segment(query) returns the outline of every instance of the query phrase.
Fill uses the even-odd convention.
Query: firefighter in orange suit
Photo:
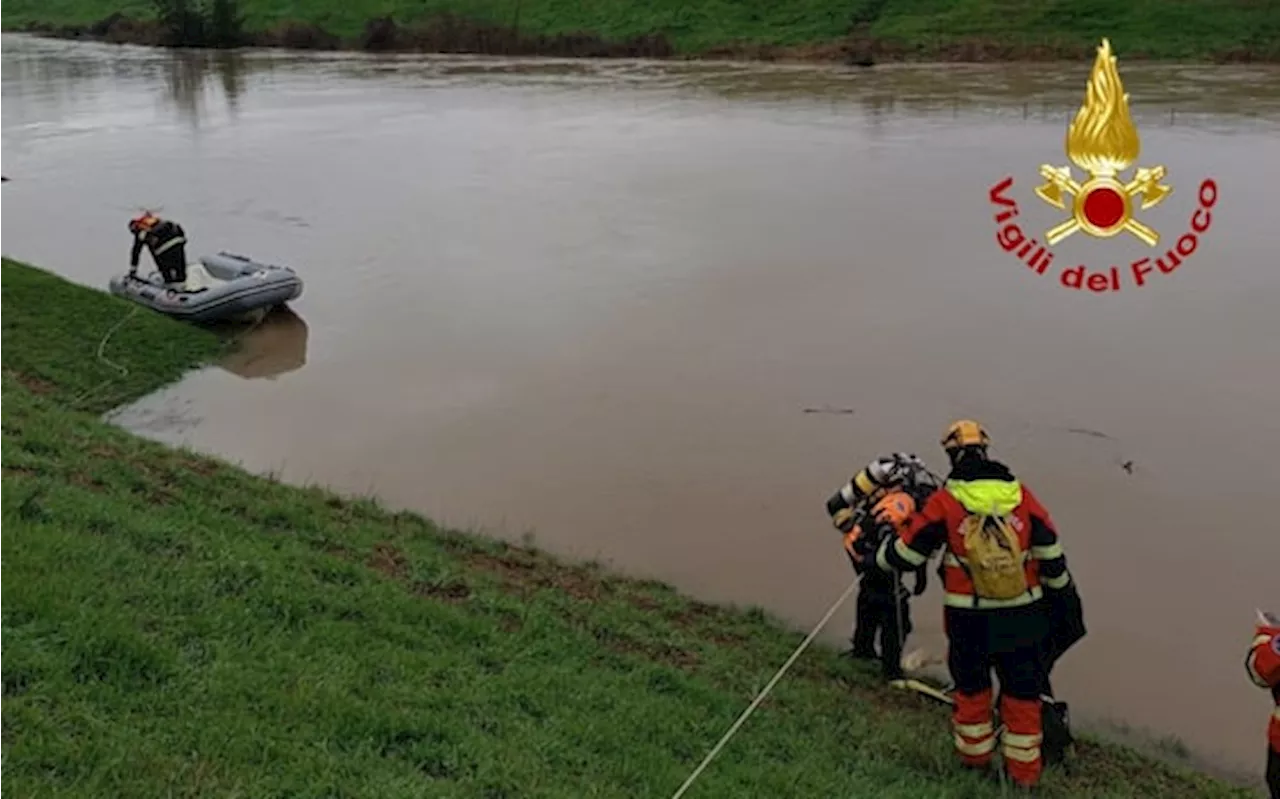
[[[883,569],[918,569],[937,548],[944,547],[944,625],[948,640],[948,665],[956,688],[952,721],[955,745],[964,766],[985,770],[991,766],[997,744],[993,719],[992,668],[1000,680],[1001,752],[1007,774],[1019,788],[1029,789],[1038,782],[1042,771],[1041,745],[1043,738],[1040,691],[1045,679],[1044,652],[1051,624],[1045,592],[1067,589],[1071,580],[1053,521],[1035,496],[1003,464],[988,457],[989,436],[979,423],[965,420],[952,423],[941,442],[953,466],[942,490],[935,492],[898,535],[885,539],[877,553],[877,565]]]
[[[1269,744],[1266,777],[1272,799],[1280,799],[1280,622],[1273,617],[1268,618],[1257,626],[1252,644],[1246,658],[1246,669],[1251,680],[1261,688],[1269,689],[1275,702],[1268,729]]]

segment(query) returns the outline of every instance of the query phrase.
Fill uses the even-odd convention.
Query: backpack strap
[[[976,586],[976,583],[966,561],[957,555],[956,558],[962,569],[970,579],[970,583],[974,586],[972,601],[973,608],[977,609],[979,604],[979,599]]]
[[[1030,546],[1023,548],[1022,549],[1018,568],[1022,570],[1024,582],[1027,583],[1023,594],[1032,594],[1032,586],[1026,581],[1025,574],[1026,565],[1031,558],[1031,553]],[[1011,532],[1017,541],[1017,532],[1007,518],[1001,515],[994,514],[990,516],[997,524],[1001,524],[1009,527]],[[1020,540],[1018,545],[1021,547]]]

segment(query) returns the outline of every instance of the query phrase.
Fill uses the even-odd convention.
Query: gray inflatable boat
[[[261,263],[237,254],[221,252],[211,256],[202,256],[198,263],[188,265],[187,281],[181,286],[165,286],[158,274],[143,278],[124,274],[111,278],[109,288],[112,293],[173,317],[196,322],[211,322],[237,318],[250,313],[282,305],[299,297],[303,289],[303,283],[294,270],[288,267]]]

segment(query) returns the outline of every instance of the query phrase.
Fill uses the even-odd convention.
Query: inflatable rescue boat
[[[157,273],[145,278],[127,274],[115,276],[108,282],[111,293],[175,318],[197,322],[213,322],[236,318],[252,312],[280,306],[299,297],[303,289],[302,280],[292,268],[258,262],[237,254],[220,252],[214,255],[201,257],[198,263],[188,265],[186,282],[182,285],[166,286]]]

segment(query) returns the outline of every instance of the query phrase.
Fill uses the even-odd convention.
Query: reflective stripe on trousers
[[[1001,736],[1001,749],[1005,762],[1005,769],[1015,783],[1027,786],[1037,784],[1042,770],[1041,748],[1042,737],[1042,705],[1040,699],[1020,699],[1004,694],[1000,702],[1001,717],[1005,727]]]
[[[1007,758],[1022,763],[1032,763],[1040,757],[1041,753],[1040,748],[1043,738],[1043,734],[1030,735],[1011,733],[1007,729],[1001,734],[1002,754]]]
[[[957,751],[963,756],[974,759],[989,760],[995,748],[995,740],[994,735],[975,741],[969,741],[958,733],[953,736]]]
[[[996,735],[992,719],[992,690],[989,688],[976,694],[956,693],[952,719],[954,745],[963,763],[972,766],[982,766],[991,762],[996,742]]]

